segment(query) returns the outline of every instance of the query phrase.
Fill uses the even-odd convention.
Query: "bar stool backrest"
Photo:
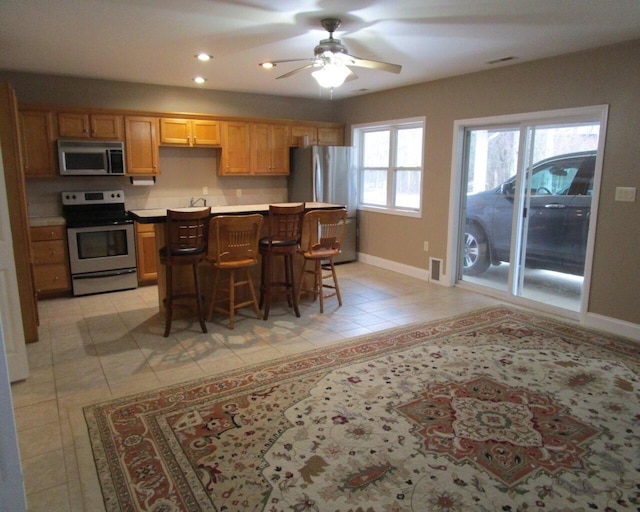
[[[251,215],[234,215],[214,217],[211,222],[210,232],[212,239],[210,243],[209,258],[218,264],[232,263],[253,264],[257,263],[258,255],[258,243],[263,222],[263,216],[259,214]]]
[[[168,210],[165,226],[165,244],[164,255],[169,263],[176,259],[189,256],[193,257],[206,254],[208,246],[209,226],[210,218],[210,207],[196,211],[190,211]]]
[[[300,205],[288,206],[270,205],[268,219],[268,241],[269,245],[280,242],[294,241],[299,244],[302,227],[302,221],[305,209],[305,203],[301,203]]]

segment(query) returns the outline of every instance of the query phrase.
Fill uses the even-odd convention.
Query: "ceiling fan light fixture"
[[[276,64],[272,62],[263,62],[258,65],[264,69],[271,69],[276,66]]]
[[[351,72],[347,66],[335,63],[328,63],[318,70],[311,73],[321,87],[326,88],[335,88],[342,85],[347,77]]]

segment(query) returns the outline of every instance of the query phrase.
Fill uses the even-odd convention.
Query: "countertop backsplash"
[[[133,186],[128,177],[62,177],[54,179],[27,179],[27,198],[29,217],[53,217],[62,216],[61,191],[73,191],[123,189],[125,193],[125,205],[127,209],[172,208],[189,206],[190,199],[205,198],[208,206],[222,206],[287,202],[287,177],[219,177],[216,173],[219,150],[208,148],[182,148],[160,147],[160,164],[161,174],[157,177],[155,185],[147,186]]]

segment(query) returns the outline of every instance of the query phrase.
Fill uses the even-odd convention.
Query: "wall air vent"
[[[440,282],[442,276],[443,260],[438,258],[430,257],[429,260],[429,282]]]
[[[505,57],[492,60],[486,62],[486,64],[490,65],[499,64],[507,62],[514,60],[517,60],[517,57],[513,56],[507,56],[509,57]]]

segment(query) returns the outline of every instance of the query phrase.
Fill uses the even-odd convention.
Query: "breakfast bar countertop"
[[[211,207],[211,212],[212,216],[231,214],[250,214],[254,213],[267,214],[269,210],[269,204],[251,204],[247,205],[242,205],[220,206]],[[156,209],[140,209],[130,210],[129,213],[134,220],[142,224],[146,224],[163,223],[166,219],[167,209],[158,208]],[[306,210],[321,209],[330,209],[343,208],[343,205],[319,202],[306,202]],[[169,209],[181,211],[196,211],[204,208],[198,205],[198,207],[170,208]],[[300,203],[276,203],[279,205],[291,205]]]

